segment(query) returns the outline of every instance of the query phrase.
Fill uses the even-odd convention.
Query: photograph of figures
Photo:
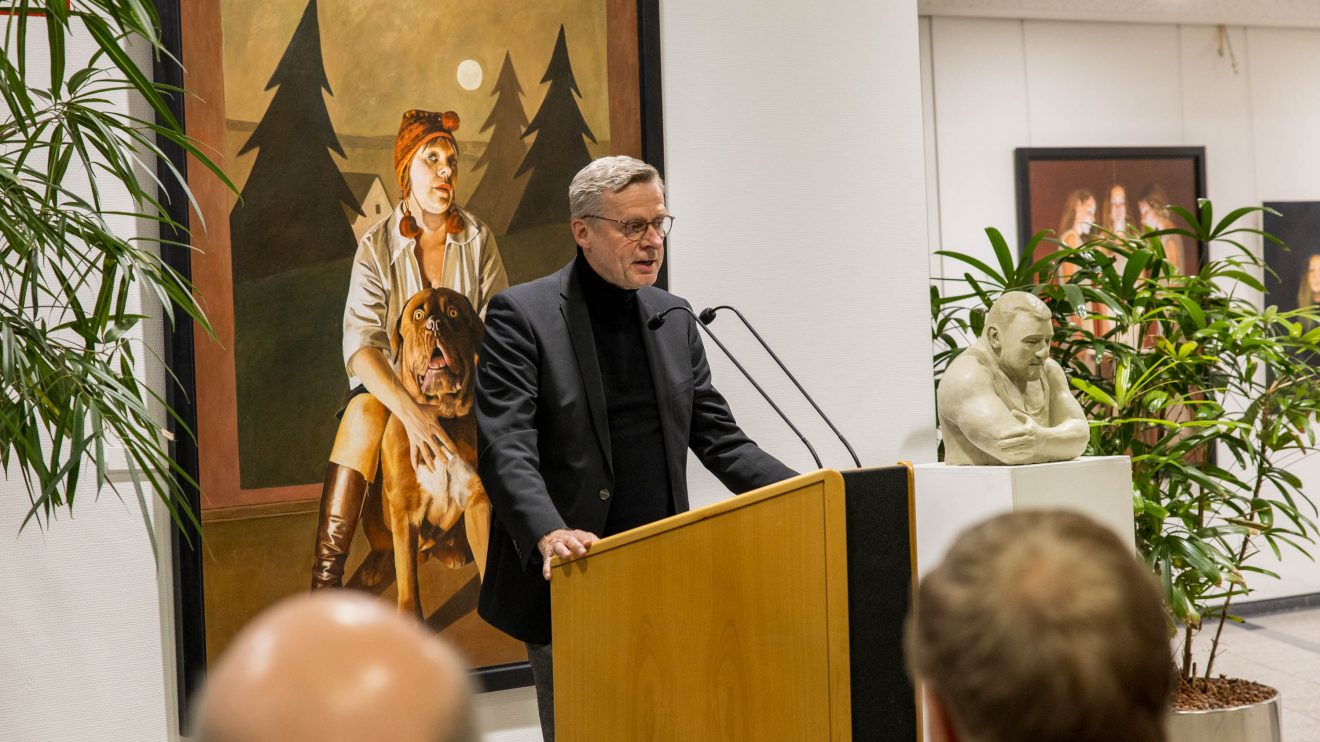
[[[1265,306],[1276,306],[1281,312],[1320,305],[1320,202],[1308,201],[1304,202],[1265,202],[1264,206],[1278,213],[1265,212],[1263,229],[1284,241],[1284,247],[1265,239],[1263,247],[1263,257],[1269,270],[1264,277],[1266,290]],[[1309,330],[1315,326],[1315,321],[1303,320],[1302,325]]]
[[[487,303],[503,287],[552,273],[575,255],[567,215],[567,188],[573,175],[596,156],[643,153],[638,0],[482,0],[419,5],[398,0],[222,0],[180,5],[187,87],[197,94],[186,102],[187,129],[230,175],[237,194],[205,173],[191,179],[204,223],[194,220],[192,275],[217,336],[195,340],[196,398],[203,551],[199,573],[183,573],[180,580],[203,580],[205,657],[214,659],[253,616],[286,595],[339,584],[374,592],[454,641],[475,668],[524,662],[525,648],[475,615],[491,507],[475,471],[474,375]]]
[[[1026,245],[1032,235],[1043,230],[1052,231],[1052,237],[1073,248],[1095,237],[1101,229],[1122,236],[1186,226],[1168,207],[1175,204],[1191,210],[1204,192],[1204,147],[1179,147],[1175,148],[1020,148],[1015,151],[1020,245]],[[1167,259],[1183,274],[1200,269],[1200,245],[1176,235],[1161,237]],[[1037,257],[1042,257],[1058,247],[1044,242],[1036,247]]]

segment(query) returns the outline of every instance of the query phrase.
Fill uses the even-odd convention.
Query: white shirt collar
[[[387,232],[390,243],[390,257],[391,263],[397,262],[402,254],[406,251],[410,252],[416,247],[416,238],[404,238],[398,229],[403,217],[402,203],[395,208],[387,226]],[[462,232],[455,234],[446,234],[446,246],[464,246],[476,239],[478,235],[478,230],[472,215],[464,209],[455,204],[451,208],[457,209],[464,218],[465,226]]]

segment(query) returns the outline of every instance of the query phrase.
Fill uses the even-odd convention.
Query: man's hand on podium
[[[551,579],[551,556],[558,556],[563,560],[569,560],[586,555],[593,543],[599,539],[596,535],[586,531],[567,529],[556,529],[544,535],[538,542],[538,548],[543,560],[542,575],[547,581]]]

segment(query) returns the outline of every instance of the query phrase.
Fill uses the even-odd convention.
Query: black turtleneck
[[[674,514],[655,390],[645,347],[636,290],[623,289],[606,282],[591,268],[579,249],[576,269],[589,312],[605,397],[615,483],[603,536],[612,535]]]

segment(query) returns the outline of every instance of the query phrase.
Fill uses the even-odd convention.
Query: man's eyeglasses
[[[668,233],[672,228],[674,217],[670,215],[659,217],[649,222],[641,219],[635,219],[623,221],[597,215],[585,214],[582,217],[606,220],[618,225],[625,239],[632,241],[640,241],[645,234],[648,227],[654,229],[662,239],[666,237]]]

